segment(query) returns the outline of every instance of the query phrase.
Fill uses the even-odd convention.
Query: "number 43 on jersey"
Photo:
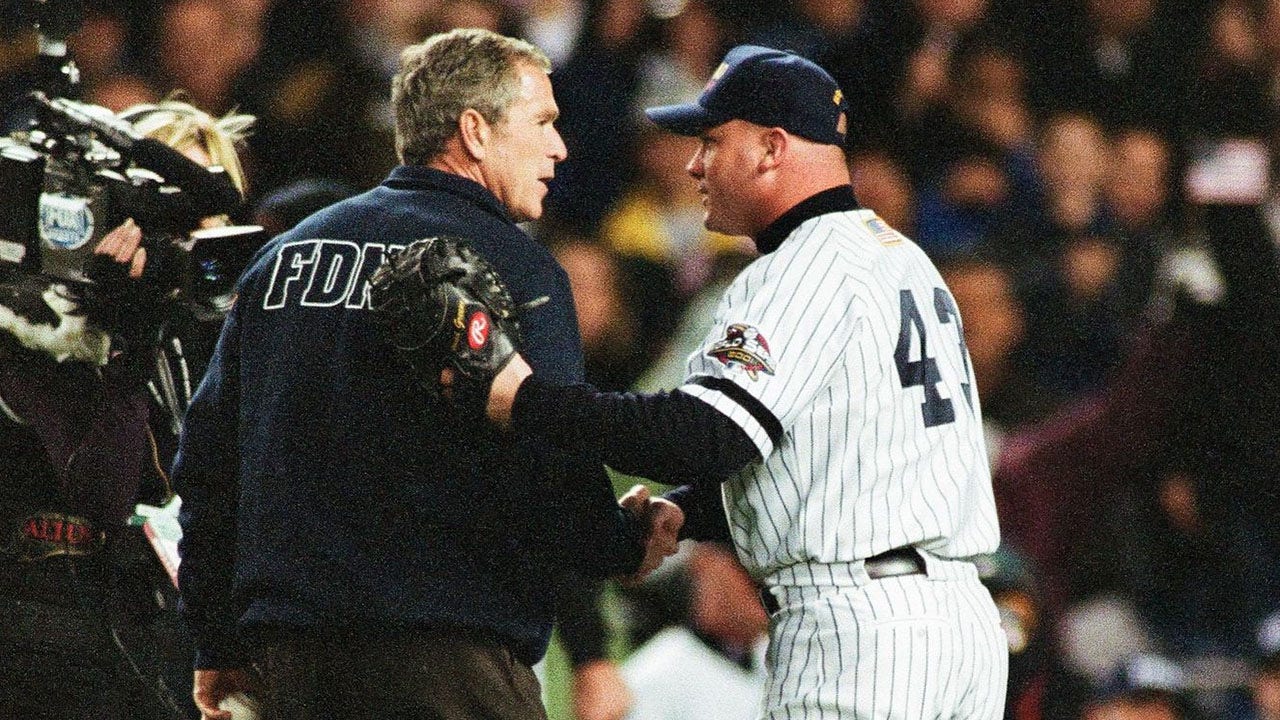
[[[894,357],[901,383],[904,388],[923,387],[924,401],[921,405],[924,427],[932,427],[955,422],[955,410],[952,400],[942,395],[937,386],[944,384],[935,355],[930,355],[929,337],[924,320],[912,290],[900,290],[901,320],[900,331]],[[940,324],[953,325],[962,363],[963,373],[959,386],[971,411],[973,406],[968,355],[959,314],[951,294],[945,288],[934,288],[932,310]],[[912,338],[918,338],[920,353],[918,360],[911,360]]]

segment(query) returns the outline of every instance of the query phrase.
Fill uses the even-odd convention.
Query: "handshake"
[[[421,239],[394,253],[369,277],[372,315],[402,363],[422,390],[432,397],[444,396],[463,416],[484,417],[501,426],[509,425],[511,405],[518,387],[532,371],[519,353],[521,341],[519,318],[523,313],[547,300],[543,297],[521,305],[515,303],[497,270],[464,238],[446,236]],[[657,568],[666,556],[674,555],[685,514],[672,501],[651,497],[647,487],[637,484],[618,501],[639,526],[645,553],[639,567],[622,582],[638,582]]]
[[[677,552],[678,534],[684,522],[684,513],[675,503],[660,497],[652,497],[647,486],[636,484],[619,501],[620,506],[634,517],[643,531],[644,556],[638,568],[631,574],[619,579],[624,584],[633,584],[641,581],[660,566],[664,559]]]

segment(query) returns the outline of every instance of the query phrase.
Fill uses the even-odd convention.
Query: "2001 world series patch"
[[[740,323],[733,323],[727,329],[725,338],[718,341],[706,352],[706,356],[719,360],[727,367],[744,369],[751,380],[757,380],[759,372],[774,376],[774,366],[767,341],[756,327]]]

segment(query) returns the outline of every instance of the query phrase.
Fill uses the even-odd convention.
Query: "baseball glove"
[[[450,396],[453,404],[474,415],[483,415],[493,377],[502,369],[521,344],[518,314],[548,299],[544,297],[517,307],[495,269],[464,239],[446,236],[421,239],[390,255],[369,279],[373,315],[402,360],[411,368],[417,382],[432,399],[440,397],[440,374],[446,366],[455,370]]]

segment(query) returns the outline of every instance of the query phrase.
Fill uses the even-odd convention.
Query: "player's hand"
[[[253,693],[257,686],[247,669],[232,669],[196,670],[194,674],[193,700],[201,715],[202,720],[231,720],[231,711],[219,709],[219,704],[228,696],[237,692]]]
[[[523,381],[532,373],[532,369],[518,352],[495,378],[492,384],[486,408],[486,413],[490,420],[504,428],[508,428],[511,423],[511,415],[515,397]]]
[[[653,498],[646,486],[637,484],[620,501],[620,505],[639,518],[645,530],[643,538],[645,553],[640,565],[633,573],[620,579],[625,584],[638,583],[659,567],[665,558],[675,554],[678,549],[678,535],[684,521],[684,513],[677,505],[663,498]]]
[[[524,380],[532,373],[532,369],[520,354],[516,353],[493,380],[486,408],[486,415],[492,422],[505,429],[511,426],[511,414],[515,396]],[[448,399],[452,400],[452,389],[455,382],[455,370],[449,366],[441,370],[440,383],[442,394]]]
[[[615,663],[603,659],[590,661],[576,668],[573,675],[572,697],[574,714],[577,720],[621,720],[629,710],[634,700]]]
[[[128,267],[128,276],[135,279],[142,277],[147,258],[146,249],[142,247],[142,229],[130,218],[104,236],[94,248],[94,254],[107,257],[119,264]]]
[[[481,421],[487,414],[493,381],[521,348],[520,316],[550,300],[545,295],[517,305],[496,268],[467,239],[450,236],[422,238],[393,253],[368,278],[371,317],[403,367],[425,396],[434,400],[443,392],[443,368],[451,368],[448,400],[459,415]],[[506,425],[510,412],[499,412],[510,404],[501,398],[494,405],[499,424]]]

